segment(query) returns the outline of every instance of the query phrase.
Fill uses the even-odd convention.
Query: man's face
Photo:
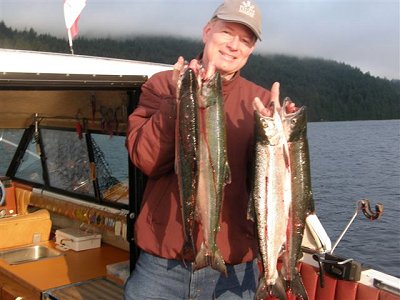
[[[246,64],[248,58],[255,48],[256,39],[252,31],[246,26],[238,23],[228,22],[221,20],[216,20],[208,23],[203,30],[203,41],[205,45],[203,56],[203,63],[206,66],[212,63],[224,78],[229,79]]]

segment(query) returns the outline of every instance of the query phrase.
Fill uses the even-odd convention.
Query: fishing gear
[[[333,254],[335,249],[354,221],[360,208],[366,218],[373,221],[377,219],[383,214],[383,204],[379,203],[375,205],[375,212],[372,211],[369,201],[370,200],[364,199],[357,201],[355,211],[349,222],[329,252],[327,252],[321,255],[315,254],[313,255],[313,259],[319,263],[320,274],[319,278],[321,287],[324,287],[324,272],[325,272],[339,279],[353,281],[357,281],[360,279],[361,271],[361,263],[351,258],[347,259],[342,258]]]
[[[368,199],[363,199],[357,201],[356,208],[352,218],[351,219],[339,237],[330,251],[329,254],[333,254],[333,252],[355,219],[358,213],[359,209],[361,209],[363,213],[367,218],[371,220],[375,220],[379,218],[382,215],[383,211],[383,204],[379,203],[376,206],[376,211],[377,212],[373,213]]]
[[[35,113],[34,116],[34,124],[35,128],[33,137],[33,141],[35,144],[36,153],[39,155],[41,155],[40,140],[39,123],[40,122],[39,118],[39,114],[37,113]]]

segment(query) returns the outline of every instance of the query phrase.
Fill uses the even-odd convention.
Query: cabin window
[[[7,171],[11,161],[14,156],[23,134],[24,130],[22,129],[0,129],[0,156],[1,154],[0,163],[0,175],[5,175]]]
[[[43,172],[41,163],[40,152],[40,145],[32,140],[29,144],[25,152],[16,172],[16,176],[27,181],[42,184],[44,183],[43,176]]]
[[[91,134],[92,144],[98,184],[101,195],[103,201],[111,202],[128,205],[129,200],[128,185],[129,178],[128,171],[128,154],[125,145],[125,136],[113,136],[101,134]]]
[[[55,188],[69,191],[75,193],[94,196],[93,180],[90,175],[90,164],[85,135],[79,136],[76,132],[56,130],[46,129],[42,129],[40,132],[46,159],[45,159],[50,186]]]
[[[129,162],[127,150],[125,146],[125,136],[113,135],[103,133],[83,132],[79,134],[75,131],[67,129],[46,127],[35,130],[33,126],[24,132],[24,129],[0,129],[0,153],[2,157],[0,161],[0,175],[5,175],[9,173],[11,164],[11,171],[10,175],[27,182],[33,183],[38,187],[44,187],[56,190],[60,192],[64,191],[69,195],[75,195],[94,202],[126,207],[129,203]]]

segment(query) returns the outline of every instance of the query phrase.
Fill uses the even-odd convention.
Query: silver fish
[[[283,125],[289,149],[290,163],[292,181],[292,201],[289,213],[289,219],[288,234],[285,252],[283,256],[283,262],[282,273],[286,282],[288,291],[303,300],[307,300],[308,296],[299,273],[296,267],[299,260],[302,256],[301,246],[305,227],[305,221],[307,216],[312,213],[315,213],[315,209],[311,185],[310,161],[307,134],[307,128],[306,107],[301,107],[295,112],[288,114],[285,109],[282,110],[282,117]],[[290,99],[286,98],[283,104],[283,108],[292,103]]]
[[[198,179],[199,143],[198,139],[199,131],[198,100],[198,86],[196,77],[194,71],[188,68],[178,82],[177,108],[176,139],[175,170],[177,174],[182,212],[182,216],[184,232],[184,245],[182,251],[183,258],[195,257],[195,245],[193,236],[195,221],[196,200],[198,187]]]
[[[271,117],[263,116],[256,110],[255,113],[255,135],[256,139],[255,152],[255,160],[252,191],[251,196],[254,206],[261,259],[263,270],[256,292],[255,299],[264,299],[269,295],[277,297],[281,300],[286,299],[285,287],[277,269],[277,261],[286,240],[286,233],[288,218],[288,214],[291,200],[290,167],[288,150],[282,122],[278,110],[279,104],[271,103],[273,113]]]
[[[203,83],[201,90],[200,118],[199,157],[199,181],[197,202],[197,213],[200,219],[204,240],[196,256],[194,264],[194,270],[209,266],[227,275],[227,272],[224,260],[216,243],[216,238],[220,227],[219,223],[221,210],[224,196],[224,188],[226,184],[230,183],[230,170],[227,158],[225,118],[224,114],[221,81],[220,73],[216,73],[208,82]]]

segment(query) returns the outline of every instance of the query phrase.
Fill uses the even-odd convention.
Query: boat
[[[124,281],[133,269],[138,253],[131,228],[139,211],[146,178],[129,160],[124,144],[127,117],[137,105],[142,84],[156,72],[171,69],[172,65],[100,57],[7,49],[0,49],[0,233],[0,288],[4,299],[71,299],[69,295],[75,295],[76,299],[99,299],[100,295],[108,292],[108,299],[122,299]],[[365,267],[355,259],[335,257],[334,250],[339,240],[333,245],[323,226],[315,214],[307,219],[300,270],[310,300],[341,299],[381,299],[400,300],[400,278]],[[373,217],[379,212],[371,212],[366,204],[358,203],[356,213],[361,210]],[[21,259],[18,253],[29,253],[29,258]]]

